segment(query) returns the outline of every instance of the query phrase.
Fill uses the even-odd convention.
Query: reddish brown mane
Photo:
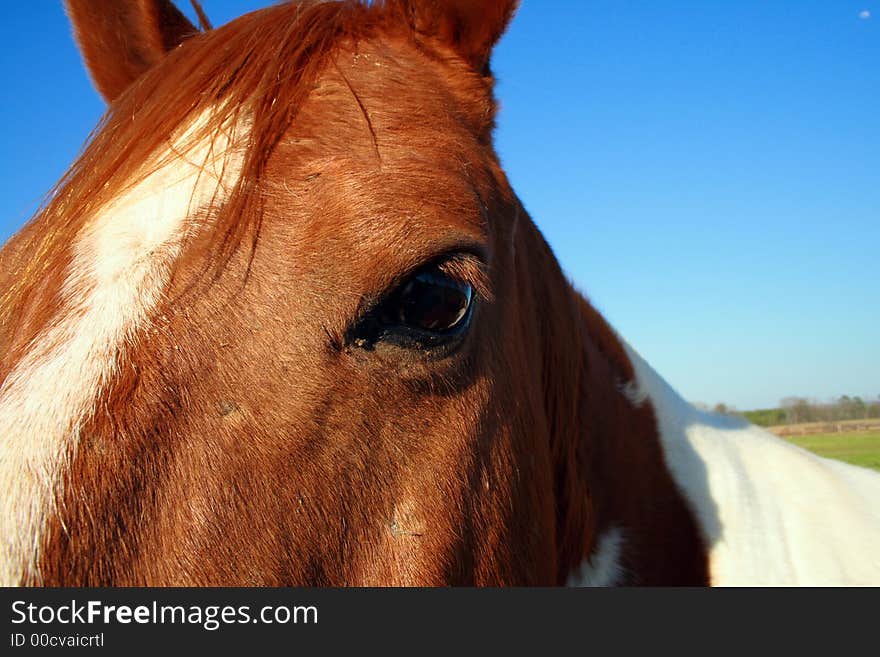
[[[210,117],[191,140],[193,148],[233,125],[247,125],[241,174],[208,214],[210,227],[189,239],[143,337],[130,346],[71,447],[57,513],[48,519],[35,584],[561,584],[591,555],[603,533],[618,527],[633,528],[623,566],[629,583],[705,583],[705,549],[689,511],[665,467],[650,403],[637,407],[620,390],[635,376],[621,343],[599,314],[568,284],[551,252],[511,190],[490,143],[495,110],[487,58],[517,3],[485,2],[349,1],[289,3],[247,15],[217,30],[193,35],[176,17],[162,47],[182,42],[117,96],[83,155],[64,177],[44,209],[0,254],[0,383],[8,376],[66,302],[61,296],[74,240],[103,207],[153,173],[143,163],[166,150],[196,117]],[[473,285],[481,303],[473,332],[457,357],[437,362],[361,349],[347,341],[352,322],[414,271],[454,252],[443,270]],[[111,98],[120,81],[98,72],[96,85]]]

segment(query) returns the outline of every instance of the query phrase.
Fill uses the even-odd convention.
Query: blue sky
[[[643,355],[690,400],[749,408],[774,405],[784,396],[880,395],[880,47],[880,2],[876,0],[739,0],[728,2],[665,0],[526,0],[493,59],[502,106],[496,144],[512,183],[576,284]],[[0,241],[4,241],[29,217],[39,200],[70,164],[104,109],[81,65],[59,2],[10,2],[0,28],[5,93],[0,109],[3,157],[0,166]],[[265,0],[202,0],[216,24],[269,3]]]

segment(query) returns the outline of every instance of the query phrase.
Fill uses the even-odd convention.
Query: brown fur
[[[168,0],[66,0],[68,14],[75,27],[76,38],[98,90],[106,100],[112,101],[128,87],[132,81],[161,60],[167,52],[198,31],[180,11]]]
[[[72,238],[186,119],[220,103],[232,112],[248,111],[252,124],[242,180],[177,262],[168,299],[129,354],[115,383],[102,393],[66,474],[59,513],[50,520],[41,554],[39,582],[54,585],[358,585],[562,585],[609,527],[624,528],[627,584],[706,584],[706,553],[693,519],[665,466],[650,405],[635,408],[619,390],[634,374],[620,342],[601,317],[565,280],[550,250],[510,189],[490,142],[495,108],[487,57],[515,7],[513,2],[462,3],[451,0],[385,1],[282,4],[188,39],[144,72],[129,46],[109,44],[125,62],[94,61],[105,21],[83,7],[102,3],[70,2],[78,37],[101,92],[116,99],[95,138],[44,211],[0,253],[0,283],[8,290],[0,302],[0,319],[0,382],[55,311]],[[366,301],[380,297],[423,263],[456,253],[456,271],[481,293],[477,315],[462,349],[436,361],[389,345],[366,351],[346,342],[346,333]],[[180,41],[179,20],[157,24],[166,50]]]

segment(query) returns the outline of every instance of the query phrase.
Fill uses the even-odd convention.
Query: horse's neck
[[[697,522],[705,545],[711,582],[716,585],[833,585],[879,583],[880,573],[880,477],[874,472],[818,457],[740,419],[702,412],[682,399],[635,351],[624,345],[635,375],[630,393],[645,406],[649,404],[656,419],[657,433],[667,468]]]
[[[544,353],[543,387],[557,484],[559,564],[571,584],[836,584],[880,582],[880,474],[820,458],[739,419],[703,413],[685,401],[618,336],[591,305],[567,285],[545,245],[535,241],[528,250],[545,258],[533,263],[541,274],[532,276],[541,307],[535,309]]]

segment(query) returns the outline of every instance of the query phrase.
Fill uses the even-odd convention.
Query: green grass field
[[[861,432],[821,434],[801,436],[791,436],[786,439],[821,456],[836,459],[856,465],[871,468],[880,472],[880,432],[874,431]]]

